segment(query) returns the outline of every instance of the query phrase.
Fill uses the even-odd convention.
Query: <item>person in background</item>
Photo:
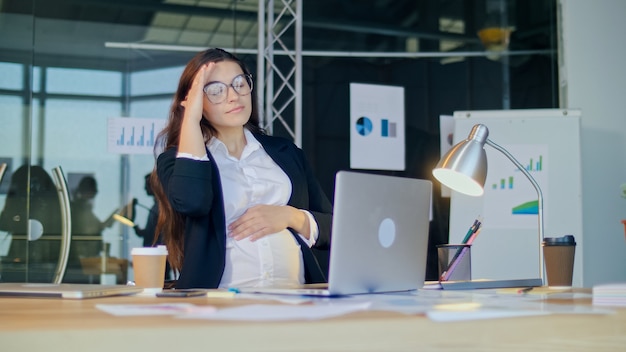
[[[0,230],[6,231],[12,233],[25,235],[27,231],[29,219],[38,220],[42,225],[44,234],[60,235],[61,231],[61,212],[59,200],[56,187],[51,177],[42,167],[35,165],[22,165],[12,175],[4,207],[0,215]]]
[[[12,175],[4,207],[0,213],[0,231],[6,231],[11,237],[11,243],[7,254],[0,264],[0,281],[16,282],[27,280],[33,282],[49,282],[53,280],[56,266],[58,261],[60,248],[60,240],[50,238],[60,238],[62,231],[61,208],[56,187],[51,176],[47,173],[43,167],[36,165],[21,165]],[[29,221],[40,223],[43,232],[41,238],[29,241],[28,236]]]
[[[101,221],[93,212],[95,197],[98,192],[97,182],[93,176],[85,176],[80,181],[77,188],[74,193],[73,201],[71,203],[72,225],[72,233],[78,235],[101,236],[103,230],[113,225],[114,221],[112,214],[105,221]]]
[[[243,62],[231,53],[215,48],[200,52],[190,60],[182,73],[165,128],[159,135],[155,153],[163,146],[164,150],[158,157],[152,179],[152,187],[159,205],[158,233],[162,233],[169,252],[168,259],[173,269],[179,274],[176,288],[205,288],[259,286],[326,282],[326,277],[310,247],[329,249],[332,205],[318,183],[301,149],[286,139],[266,135],[259,125],[256,95],[252,93],[253,87],[252,75]]]
[[[143,240],[143,247],[149,247],[153,246],[157,244],[163,244],[161,236],[155,238],[156,229],[158,218],[158,204],[155,200],[151,208],[146,208],[149,212],[147,220],[145,225],[143,229],[135,224],[133,228],[137,236],[141,237]],[[150,179],[151,173],[145,175],[145,183],[144,187],[146,192],[149,196],[154,197],[154,194],[151,187],[150,183]],[[135,199],[133,205],[135,206],[139,204],[141,206]],[[137,214],[135,210],[133,210],[133,214]]]
[[[142,238],[144,247],[150,247],[163,244],[162,236],[155,236],[159,212],[158,207],[158,202],[154,202],[152,207],[148,208],[140,204],[134,198],[133,202],[133,206],[139,205],[147,209],[149,212],[146,223],[143,229],[136,225],[133,226],[136,235]],[[147,194],[152,197],[154,196],[150,182],[151,173],[148,173],[145,177],[145,183],[144,187]],[[170,264],[166,262],[165,281],[170,279]],[[133,208],[133,214],[137,213]]]
[[[64,282],[73,283],[87,283],[91,282],[91,278],[84,274],[80,258],[99,257],[101,254],[108,257],[109,253],[103,253],[105,246],[102,240],[102,231],[113,225],[114,221],[112,216],[117,210],[112,213],[105,221],[102,221],[93,213],[94,201],[98,191],[97,180],[92,176],[88,175],[81,179],[74,193],[73,199],[70,205],[71,209],[71,222],[72,238],[70,249],[66,274],[64,278]]]

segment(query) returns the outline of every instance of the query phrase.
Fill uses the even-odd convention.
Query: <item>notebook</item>
[[[79,284],[27,283],[0,283],[0,297],[24,297],[47,298],[81,299],[124,295],[129,295],[142,292],[144,289],[135,286],[117,285]]]
[[[432,183],[428,180],[371,174],[349,171],[341,171],[336,174],[328,284],[316,284],[293,287],[276,287],[236,288],[240,292],[252,293],[289,294],[312,296],[337,296],[357,294],[410,291],[423,287],[426,268]]]

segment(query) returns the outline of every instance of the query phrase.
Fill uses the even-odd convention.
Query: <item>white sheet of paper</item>
[[[350,83],[350,167],[353,169],[396,170],[400,171],[405,170],[405,132],[404,87],[354,83]]]
[[[426,313],[427,317],[432,320],[438,322],[445,322],[460,321],[504,318],[530,316],[541,315],[547,315],[551,313],[542,311],[512,310],[476,309],[478,310],[462,311],[447,310],[443,311],[434,310]]]
[[[118,305],[108,304],[97,304],[96,308],[109,314],[117,316],[133,316],[156,315],[175,315],[184,314],[190,312],[201,312],[204,314],[209,314],[218,310],[214,307],[210,306],[197,306],[187,303],[164,303],[162,304],[122,304]]]
[[[242,321],[275,321],[298,320],[316,320],[330,318],[368,309],[371,303],[367,303],[349,304],[317,305],[270,305],[260,304],[248,305],[231,308],[220,309],[214,313],[191,312],[177,317],[187,319],[231,320]]]

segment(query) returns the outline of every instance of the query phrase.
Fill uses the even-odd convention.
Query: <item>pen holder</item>
[[[439,281],[471,281],[471,244],[442,244],[444,245],[437,245],[438,255]]]

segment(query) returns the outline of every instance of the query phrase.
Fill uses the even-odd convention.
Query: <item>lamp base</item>
[[[535,278],[531,279],[522,279],[500,280],[481,279],[468,281],[459,281],[429,282],[425,284],[424,288],[430,288],[435,289],[437,288],[445,290],[460,290],[483,289],[502,288],[525,287],[539,287],[543,285],[541,278]]]

